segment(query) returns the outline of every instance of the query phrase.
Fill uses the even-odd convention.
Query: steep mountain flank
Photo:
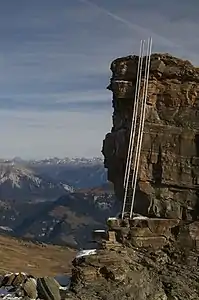
[[[53,200],[66,193],[69,189],[69,187],[66,187],[62,184],[52,179],[47,176],[43,176],[29,168],[26,167],[22,164],[10,163],[4,162],[0,162],[0,200],[14,200],[22,202],[23,201],[29,202],[30,201],[36,202],[40,201]]]
[[[119,209],[118,201],[115,201],[115,197],[111,191],[103,192],[103,189],[97,191],[94,190],[82,192],[66,193],[55,201],[34,202],[8,201],[0,201],[0,232],[6,232],[12,236],[25,237],[42,242],[65,245],[69,245],[75,247],[87,247],[89,243],[91,230],[100,227],[105,228],[105,219],[111,215],[109,214],[116,214]]]
[[[199,175],[199,68],[195,68],[190,62],[179,59],[168,54],[152,54],[151,59],[149,86],[147,99],[146,118],[140,164],[139,176],[137,188],[137,194],[135,206],[136,211],[146,215],[184,219],[189,220],[196,219],[199,213],[198,201]],[[117,198],[121,200],[123,195],[123,181],[131,122],[135,89],[138,58],[137,56],[129,56],[114,60],[111,65],[112,77],[108,89],[112,91],[113,95],[113,126],[111,132],[107,134],[104,142],[102,151],[105,157],[105,166],[108,170],[108,177],[109,181],[113,182]]]

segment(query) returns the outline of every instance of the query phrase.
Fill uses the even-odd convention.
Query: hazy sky
[[[84,156],[88,157],[100,155],[103,137],[110,130],[112,113],[111,100],[111,93],[106,90],[110,75],[109,67],[111,60],[119,56],[127,55],[138,52],[140,40],[151,35],[153,39],[153,51],[168,52],[190,60],[195,64],[199,64],[199,21],[198,17],[199,1],[193,0],[89,0],[96,5],[91,5],[85,0],[5,0],[0,2],[0,140],[0,157],[7,157],[20,156],[24,158],[40,158],[48,156]]]

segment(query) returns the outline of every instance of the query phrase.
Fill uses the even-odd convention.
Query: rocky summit
[[[89,250],[81,255],[77,255],[73,262],[73,267],[70,287],[66,299],[100,300],[178,300],[199,299],[199,271],[198,262],[199,246],[198,242],[199,222],[187,223],[174,219],[149,218],[137,217],[128,221],[115,218],[107,219],[108,230],[106,234],[101,232],[101,242],[99,238],[99,232],[95,232],[95,236],[98,241],[98,248],[95,250]]]
[[[198,200],[199,178],[199,69],[195,67],[188,61],[182,60],[167,54],[152,54],[151,59],[149,85],[147,99],[146,117],[140,162],[140,166],[135,207],[135,211],[144,215],[191,220],[197,219],[199,212]],[[108,178],[114,185],[117,198],[122,200],[123,196],[123,182],[132,117],[136,80],[136,76],[138,60],[138,56],[128,56],[114,60],[111,65],[112,77],[108,89],[112,91],[113,95],[113,126],[111,132],[106,135],[103,146],[103,152],[105,159],[105,166],[108,170]]]
[[[93,237],[97,244],[96,249],[86,251],[81,255],[77,255],[73,262],[71,282],[66,299],[97,300],[184,300],[199,300],[199,225],[198,216],[199,212],[198,185],[199,147],[198,95],[199,91],[199,69],[193,67],[190,62],[179,59],[168,54],[152,54],[151,59],[149,85],[147,100],[146,118],[141,155],[134,214],[132,219],[109,218],[107,222],[108,231],[95,230]],[[111,64],[112,76],[109,88],[113,93],[113,126],[111,132],[106,135],[102,151],[105,157],[105,166],[108,170],[108,179],[114,184],[115,194],[122,204],[123,194],[123,183],[131,124],[138,60],[138,56],[130,56],[117,59]]]

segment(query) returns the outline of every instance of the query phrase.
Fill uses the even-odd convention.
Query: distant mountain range
[[[92,229],[104,228],[106,218],[119,212],[120,208],[120,204],[115,199],[112,187],[106,180],[106,172],[101,159],[76,159],[72,160],[68,159],[59,159],[56,158],[39,161],[26,161],[19,159],[10,160],[10,161],[1,160],[0,165],[0,233],[5,232],[12,235],[40,241],[77,247],[85,247],[91,239],[90,233]]]
[[[47,158],[39,160],[25,160],[19,157],[15,157],[15,158],[9,160],[5,159],[0,159],[0,162],[15,163],[26,164],[26,163],[34,165],[42,165],[49,164],[56,165],[54,164],[61,165],[65,164],[70,165],[79,165],[77,166],[84,165],[96,165],[103,164],[103,159],[99,157],[87,158],[82,157],[72,158],[64,157],[66,158],[61,158],[55,157]]]
[[[61,159],[57,158],[52,158],[40,160],[33,160],[27,161],[19,158],[15,158],[12,160],[1,160],[0,162],[10,164],[19,165],[31,170],[43,177],[49,179],[55,183],[61,184],[65,184],[67,189],[67,186],[77,189],[87,188],[91,188],[96,187],[102,185],[107,182],[107,174],[103,164],[103,160],[100,158],[86,159],[88,158],[76,158],[72,159],[66,158]]]
[[[29,162],[33,164],[56,164],[61,165],[65,164],[70,165],[68,164],[75,166],[73,165],[78,165],[78,166],[82,165],[86,166],[91,165],[96,165],[103,164],[103,159],[98,157],[88,158],[81,157],[77,158],[67,158],[69,157],[61,158],[54,157],[52,158],[48,158],[41,160],[30,160]],[[18,159],[22,161],[22,159],[19,159],[18,157]],[[16,157],[14,160],[16,161]]]
[[[41,201],[54,200],[68,191],[73,191],[72,187],[65,184],[60,183],[54,180],[48,176],[44,176],[32,169],[25,166],[14,163],[2,162],[4,163],[0,163],[0,200],[31,201]]]
[[[102,160],[97,158],[91,159],[78,158],[73,159],[65,158],[63,159],[53,158],[41,160],[36,160],[26,161],[19,158],[11,160],[0,160],[0,200],[41,201],[55,200],[67,192],[72,192],[76,190],[93,188],[101,186],[107,182],[106,175]]]
[[[93,191],[68,193],[59,198],[55,201],[37,202],[39,203],[31,202],[20,202],[0,201],[0,232],[6,232],[14,236],[23,237],[44,242],[71,246],[74,247],[87,247],[90,245],[91,237],[91,231],[94,229],[104,229],[105,227],[106,219],[110,216],[115,216],[120,210],[120,204],[115,198],[111,191],[109,193],[100,191],[97,188],[97,192]]]

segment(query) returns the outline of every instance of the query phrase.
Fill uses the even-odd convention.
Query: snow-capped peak
[[[16,164],[12,162],[13,163],[1,163],[0,166],[0,184],[7,182],[11,183],[12,187],[15,187],[20,188],[21,186],[21,182],[24,180],[28,180],[35,184],[33,185],[40,186],[42,179],[35,175],[33,171],[22,166]]]

